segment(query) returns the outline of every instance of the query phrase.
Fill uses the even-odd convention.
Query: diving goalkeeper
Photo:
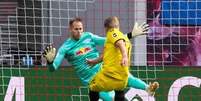
[[[76,73],[82,82],[84,86],[88,86],[93,76],[100,70],[102,63],[102,62],[92,66],[88,64],[87,63],[87,59],[91,59],[89,60],[95,59],[99,57],[99,53],[97,49],[96,48],[97,45],[103,46],[105,42],[105,38],[101,37],[100,37],[89,32],[84,32],[83,26],[82,19],[78,18],[73,18],[69,23],[70,38],[66,39],[58,51],[56,55],[56,49],[51,46],[47,46],[43,54],[47,61],[49,70],[52,71],[58,70],[60,66],[63,60],[63,59],[67,59],[69,63],[73,66],[76,72]],[[148,85],[142,81],[136,78],[131,75],[129,75],[128,80],[128,86],[131,87],[142,89],[148,89],[152,92],[156,92],[154,91],[156,90],[150,89],[152,87]],[[133,31],[127,35],[130,38],[139,35],[147,33],[148,28],[148,24],[143,24],[141,25],[135,24]],[[105,101],[112,101],[114,94],[114,92],[99,92],[99,97]]]

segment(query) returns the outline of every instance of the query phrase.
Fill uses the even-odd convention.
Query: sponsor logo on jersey
[[[84,48],[80,48],[76,53],[76,55],[82,55],[87,53],[92,50],[91,49],[91,48],[86,47]]]

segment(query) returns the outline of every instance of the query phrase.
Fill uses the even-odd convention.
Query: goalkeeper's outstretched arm
[[[149,29],[149,25],[145,22],[140,25],[136,22],[134,25],[133,30],[132,28],[132,32],[127,33],[127,37],[130,39],[137,36],[147,34]]]

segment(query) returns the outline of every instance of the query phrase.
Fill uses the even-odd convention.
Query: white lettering
[[[14,94],[16,94],[15,97],[16,97],[15,100],[16,101],[24,101],[25,99],[25,93],[24,89],[25,91],[24,86],[24,77],[11,77],[8,87],[6,93],[4,100],[5,101],[12,101],[12,100],[14,93],[14,92],[16,93]],[[16,92],[15,91],[15,90],[16,90]]]
[[[178,96],[181,89],[185,86],[189,85],[197,87],[200,87],[201,83],[201,79],[197,78],[198,77],[186,76],[188,77],[183,77],[178,79],[174,82],[170,88],[168,95],[168,101],[178,101]]]
[[[155,101],[155,98],[153,96],[149,96],[147,92],[144,90],[137,89],[133,88],[128,89],[130,90],[125,94],[125,98],[126,97],[128,101],[131,101],[133,97],[136,97],[134,96],[139,95],[142,99],[144,101]]]

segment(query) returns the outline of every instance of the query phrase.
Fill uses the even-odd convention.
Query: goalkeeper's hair
[[[107,30],[111,29],[112,28],[119,28],[119,21],[117,17],[116,16],[113,16],[106,18],[104,22],[104,26],[106,29]]]
[[[70,28],[72,26],[74,22],[79,22],[83,23],[82,19],[80,17],[76,17],[71,20],[69,22]]]

